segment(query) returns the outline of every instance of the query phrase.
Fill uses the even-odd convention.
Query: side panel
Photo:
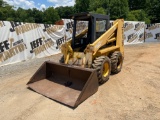
[[[97,56],[97,54],[101,55],[99,51],[101,50],[99,49],[103,50],[103,55],[105,52],[108,53],[106,52],[110,52],[112,51],[105,51],[107,50],[111,50],[107,48],[109,48],[116,47],[117,50],[117,47],[122,54],[124,57],[124,49],[123,34],[123,25],[124,21],[123,19],[119,19],[114,22],[112,27],[101,36],[92,44],[88,45],[85,51],[88,52],[93,52],[93,56]],[[111,44],[108,43],[113,43]]]

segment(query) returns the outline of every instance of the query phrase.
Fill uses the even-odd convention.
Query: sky
[[[32,8],[36,8],[40,10],[44,9],[43,8],[47,9],[45,8],[51,7],[66,6],[73,6],[75,4],[75,0],[3,0],[5,1],[9,4],[14,6],[18,8],[19,7],[26,9]]]

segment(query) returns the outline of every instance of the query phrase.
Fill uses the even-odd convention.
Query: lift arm
[[[108,30],[93,43],[88,45],[85,50],[85,52],[92,52],[94,56],[96,54],[101,47],[107,44],[116,40],[116,45],[115,49],[116,49],[121,46],[123,45],[120,45],[124,43],[122,43],[123,39],[123,29],[122,29],[124,21],[123,19],[119,19],[113,22],[113,26]],[[123,51],[122,49],[121,51]]]

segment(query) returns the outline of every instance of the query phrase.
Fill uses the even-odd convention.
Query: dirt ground
[[[99,87],[99,89],[96,93],[81,104],[75,109],[72,109],[56,102],[28,89],[27,88],[26,84],[34,73],[45,60],[49,60],[58,61],[61,55],[57,55],[45,58],[28,61],[11,65],[0,67],[0,120],[160,120],[160,43],[144,43],[146,44],[131,45],[125,46],[125,57],[122,71],[118,74],[114,75],[111,75],[109,81]]]

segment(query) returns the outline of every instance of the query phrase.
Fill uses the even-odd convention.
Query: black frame
[[[74,20],[73,32],[72,41],[72,47],[73,49],[78,47],[80,46],[75,46],[75,42],[76,30],[76,26],[77,20],[86,21],[90,22],[89,23],[88,30],[88,35],[86,35],[90,37],[89,38],[88,42],[86,42],[86,44],[93,43],[96,39],[96,21],[99,20],[106,20],[106,29],[107,31],[110,27],[110,21],[109,23],[110,17],[107,15],[96,14],[90,13],[80,13],[72,15],[72,19]]]

